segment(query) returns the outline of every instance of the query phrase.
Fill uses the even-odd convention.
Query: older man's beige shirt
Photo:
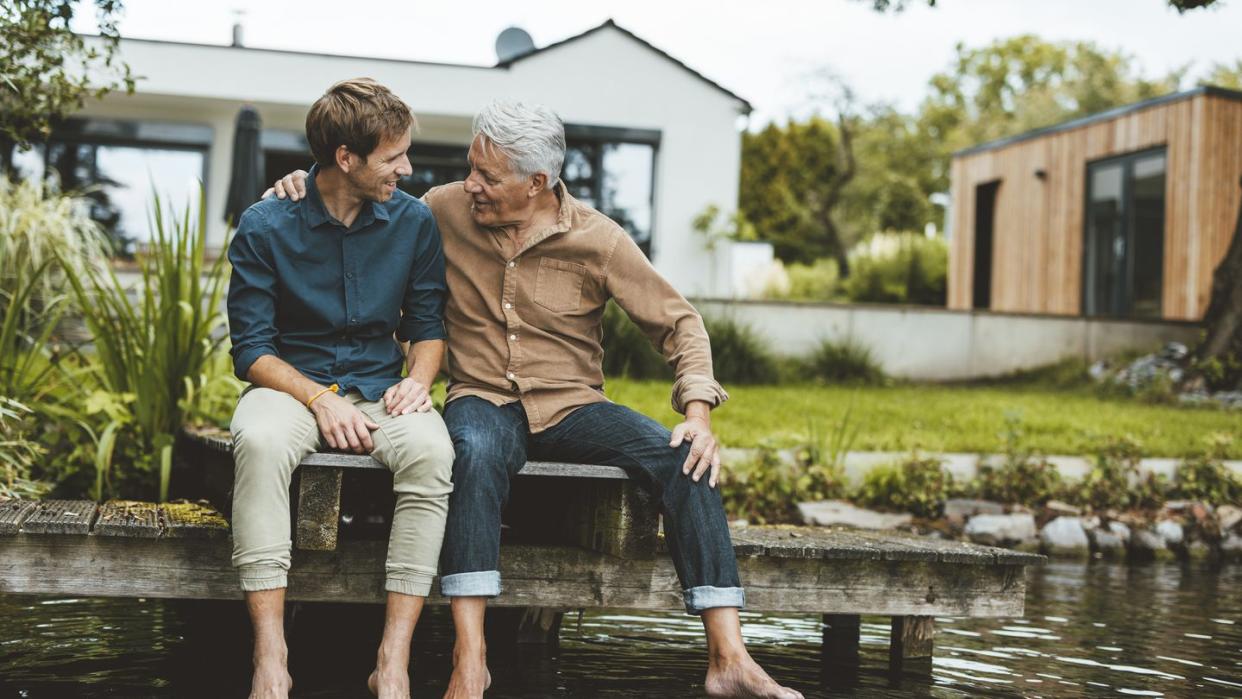
[[[448,299],[445,315],[448,338],[449,401],[475,395],[498,405],[521,400],[533,434],[554,426],[576,408],[607,400],[603,393],[601,320],[607,300],[615,299],[674,367],[673,408],[683,413],[687,402],[702,400],[715,407],[728,397],[713,377],[710,344],[700,315],[652,266],[627,233],[608,217],[574,199],[558,184],[561,203],[556,226],[532,235],[514,255],[505,234],[478,226],[471,216],[471,197],[460,182],[434,188],[424,195],[440,227],[447,264]]]

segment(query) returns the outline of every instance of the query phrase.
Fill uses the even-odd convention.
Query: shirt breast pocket
[[[565,312],[577,310],[581,302],[582,288],[586,274],[586,265],[545,257],[540,259],[533,299],[536,303],[551,311],[558,312]]]

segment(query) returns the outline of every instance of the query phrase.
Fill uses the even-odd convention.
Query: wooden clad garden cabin
[[[967,149],[954,154],[952,168],[948,306],[954,309],[1129,318],[1200,320],[1207,308],[1213,272],[1226,251],[1237,224],[1242,197],[1242,93],[1214,87],[1200,87]]]

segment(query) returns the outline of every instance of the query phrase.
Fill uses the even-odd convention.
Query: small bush
[[[795,523],[800,521],[796,505],[800,502],[842,498],[846,492],[844,474],[837,464],[812,461],[808,457],[814,454],[814,449],[796,450],[794,459],[783,459],[778,451],[768,444],[758,449],[758,457],[745,462],[729,465],[721,485],[721,494],[725,509],[730,518],[742,518],[754,523]]]
[[[818,301],[823,302],[841,299],[841,290],[839,286],[839,273],[837,261],[831,258],[821,258],[809,264],[797,263],[786,265],[784,269],[787,284],[778,286],[769,286],[764,292],[764,298],[782,300],[809,301]]]
[[[879,364],[873,357],[871,350],[852,338],[841,341],[825,340],[819,344],[805,362],[806,369],[809,377],[832,383],[879,385],[887,382],[887,377]]]
[[[665,360],[639,328],[615,302],[610,301],[606,306],[602,321],[603,370],[606,376],[620,376],[638,379],[670,379],[673,373]]]
[[[715,377],[718,381],[745,384],[776,383],[779,378],[778,363],[772,353],[758,333],[748,326],[727,318],[704,318],[705,324],[710,339]]]
[[[1233,504],[1242,504],[1242,483],[1223,462],[1224,458],[1232,444],[1233,438],[1226,434],[1215,434],[1210,437],[1207,446],[1203,453],[1182,462],[1176,472],[1170,495],[1177,498],[1204,501],[1214,505]]]
[[[1141,479],[1138,466],[1141,455],[1141,444],[1129,436],[1108,439],[1097,451],[1096,462],[1077,489],[1068,493],[1069,499],[1098,511],[1113,509],[1141,508],[1148,509],[1156,507],[1163,502],[1167,493],[1167,485],[1161,477],[1153,475]]]
[[[943,238],[930,238],[914,233],[884,233],[875,235],[850,251],[850,275],[842,282],[848,299],[855,302],[902,303],[944,306],[947,298],[947,271],[948,259],[947,244]]]
[[[879,466],[872,469],[866,474],[854,495],[854,500],[864,507],[909,512],[920,517],[934,517],[939,516],[945,499],[949,496],[953,486],[952,478],[943,468],[938,459],[913,455],[903,461]]]
[[[1005,443],[1003,463],[998,467],[981,462],[971,492],[977,497],[1002,502],[1029,505],[1041,505],[1051,499],[1062,497],[1064,483],[1057,468],[1041,456],[1026,448],[1020,414],[1011,412],[1005,416],[1005,428],[1001,436]]]
[[[43,453],[43,449],[29,438],[27,427],[32,411],[24,405],[8,398],[0,397],[0,499],[28,497],[39,498],[49,489],[47,484],[31,478],[31,471],[36,461]]]

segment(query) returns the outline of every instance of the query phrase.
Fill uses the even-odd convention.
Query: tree
[[[47,138],[57,120],[82,107],[88,97],[99,98],[108,92],[122,88],[132,94],[134,80],[127,65],[117,58],[120,36],[116,25],[123,8],[120,0],[94,0],[100,35],[98,42],[74,33],[69,26],[79,3],[69,0],[11,0],[0,5],[0,33],[6,45],[0,56],[0,140],[23,146]]]
[[[1217,62],[1201,82],[1203,84],[1237,90],[1242,90],[1242,59],[1238,59],[1232,66]]]

